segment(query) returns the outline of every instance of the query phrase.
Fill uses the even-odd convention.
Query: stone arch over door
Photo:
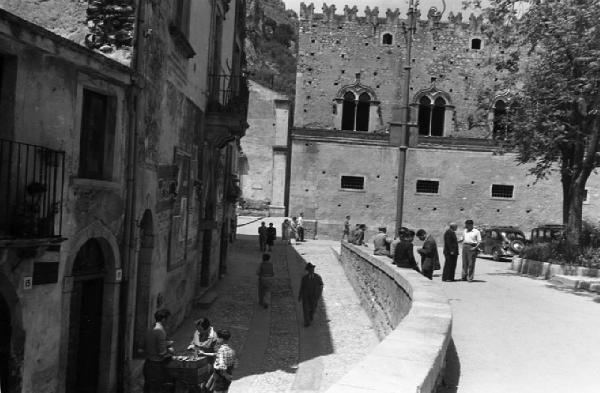
[[[121,268],[118,242],[113,234],[100,223],[95,222],[75,235],[67,244],[68,252],[64,272],[62,306],[63,310],[60,355],[61,373],[60,390],[69,393],[105,392],[113,391],[116,386],[119,303],[120,283],[117,279],[117,270]],[[81,380],[87,375],[93,375],[94,363],[80,363],[77,358],[86,351],[78,345],[81,338],[91,351],[97,351],[98,362],[97,375],[86,381]],[[87,308],[91,305],[102,310],[98,315],[87,312]]]
[[[22,324],[22,314],[19,299],[10,281],[4,274],[0,273],[0,380],[0,389],[2,392],[17,393],[22,391],[22,378],[24,355],[25,334]]]
[[[151,303],[150,294],[152,261],[154,249],[154,230],[152,213],[150,210],[146,210],[143,215],[140,225],[140,241],[137,259],[135,299],[135,306],[133,338],[133,357],[140,358],[145,356],[144,349],[144,341],[145,335],[150,323],[149,316],[151,312]]]

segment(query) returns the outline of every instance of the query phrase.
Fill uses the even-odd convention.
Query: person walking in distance
[[[298,298],[298,302],[302,302],[304,325],[306,328],[311,324],[320,298],[322,294],[323,286],[322,278],[314,272],[316,266],[308,262],[305,268],[306,274],[302,277],[300,287]]]
[[[350,236],[350,220],[351,216],[349,215],[348,214],[345,218],[344,223],[343,232],[341,240],[342,242],[346,237],[347,241],[351,241]]]
[[[267,228],[265,222],[263,221],[259,227],[258,231],[260,250],[262,252],[266,251],[267,232]]]
[[[290,220],[286,218],[283,222],[282,225],[282,234],[281,239],[283,243],[288,244],[290,243],[290,235],[291,227]]]
[[[475,264],[478,252],[478,248],[482,240],[480,231],[473,227],[473,220],[469,219],[465,221],[465,228],[463,234],[462,263],[462,280],[472,282],[474,277]]]
[[[274,274],[274,270],[272,262],[270,261],[271,255],[266,253],[262,255],[262,261],[258,268],[256,273],[258,277],[258,298],[259,304],[264,308],[268,308],[268,304],[264,300],[266,294],[271,292],[272,285]]]
[[[290,243],[296,243],[298,239],[298,232],[297,217],[293,216],[290,225]]]
[[[298,237],[299,237],[298,241],[303,242],[304,242],[304,224],[303,213],[301,212],[298,217],[297,223]]]
[[[274,227],[272,221],[267,228],[266,231],[266,244],[269,252],[272,251],[272,248],[275,242],[277,236],[276,233],[276,228]]]
[[[417,251],[421,256],[421,269],[423,275],[431,280],[433,276],[433,271],[439,268],[439,259],[437,247],[435,240],[431,235],[428,235],[424,229],[419,229],[416,234],[419,239],[424,242],[423,247],[418,249]]]
[[[448,228],[444,234],[444,247],[443,251],[445,260],[443,270],[442,277],[442,281],[454,281],[457,260],[458,254],[458,240],[456,235],[457,225],[454,223],[450,223]]]

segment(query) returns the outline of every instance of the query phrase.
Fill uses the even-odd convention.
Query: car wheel
[[[492,256],[494,261],[500,261],[501,259],[501,254],[499,250],[500,249],[495,248],[493,249],[492,250]]]
[[[513,240],[510,245],[510,248],[518,255],[523,250],[524,246],[524,242],[523,242],[519,240]]]

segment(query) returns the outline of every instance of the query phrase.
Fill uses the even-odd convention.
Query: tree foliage
[[[600,126],[598,117],[600,86],[600,0],[531,0],[527,2],[512,0],[490,0],[488,6],[482,10],[485,21],[484,32],[490,42],[499,47],[496,70],[509,76],[504,79],[510,94],[510,107],[507,119],[508,127],[511,131],[507,142],[516,150],[519,162],[533,164],[532,173],[541,179],[557,169],[560,173],[563,189],[563,220],[567,226],[569,238],[577,243],[581,228],[583,196],[586,182],[598,163],[599,137]],[[479,2],[465,2],[470,5],[480,6]]]

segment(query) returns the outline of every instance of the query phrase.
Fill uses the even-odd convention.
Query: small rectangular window
[[[341,179],[341,188],[344,189],[363,190],[364,188],[364,177],[360,176],[342,176]]]
[[[88,90],[84,89],[81,120],[79,177],[83,178],[103,180],[111,180],[112,176],[112,167],[114,150],[115,128],[115,117],[116,111],[114,98]]]
[[[419,193],[428,193],[437,194],[439,191],[439,181],[425,180],[417,180],[416,187],[416,192]]]
[[[589,194],[588,189],[584,189],[583,196],[583,203],[589,203]]]
[[[477,50],[481,49],[481,39],[479,39],[475,38],[477,39],[472,39],[471,44],[471,49]]]
[[[513,198],[514,185],[507,185],[493,184],[492,187],[491,194],[492,198]]]

